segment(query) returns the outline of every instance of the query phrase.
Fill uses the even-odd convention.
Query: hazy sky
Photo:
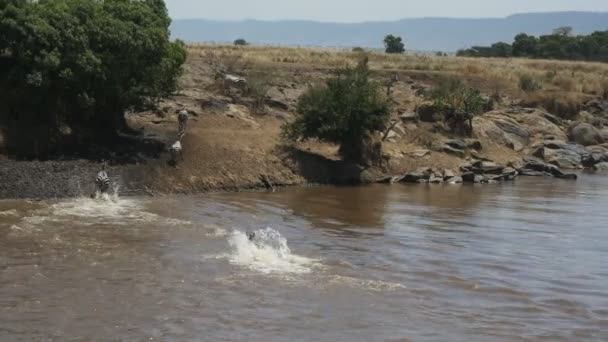
[[[409,17],[426,17],[431,16],[454,17],[500,17],[515,13],[528,12],[577,10],[586,11],[608,11],[608,0],[166,0],[171,14],[174,19],[188,18],[199,18],[225,20],[254,19],[266,20],[289,19],[309,19],[323,21],[354,22],[380,20],[391,20]]]

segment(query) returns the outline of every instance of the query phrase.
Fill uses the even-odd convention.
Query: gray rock
[[[475,178],[475,174],[471,172],[464,172],[461,177],[463,180],[463,182],[470,182],[470,183],[474,182]]]
[[[442,175],[443,173],[443,177],[445,180],[450,179],[456,177],[456,175],[453,170],[448,169],[444,169]]]
[[[544,160],[549,163],[565,169],[576,169],[582,167],[582,159],[580,155],[570,150],[560,149],[561,150],[556,150],[545,148],[544,151]]]
[[[424,168],[419,168],[416,170],[405,175],[404,178],[400,181],[404,182],[417,183],[421,181],[427,182],[431,175],[432,171],[430,168],[428,168],[422,167]]]
[[[477,184],[483,183],[487,183],[488,181],[487,177],[483,175],[476,175],[474,176],[474,180],[473,182]]]
[[[436,149],[437,151],[442,152],[460,157],[460,158],[464,158],[465,154],[464,150],[457,149],[447,145],[437,146]]]
[[[465,139],[466,147],[472,149],[479,150],[483,149],[482,145],[480,141],[476,139]]]
[[[444,145],[446,145],[455,149],[461,150],[465,150],[467,147],[467,145],[465,141],[456,139],[453,139],[445,141]]]
[[[438,184],[443,183],[444,179],[441,175],[433,174],[432,174],[429,179],[429,183]]]
[[[596,164],[593,166],[594,170],[599,171],[608,171],[608,162],[601,162],[597,164]]]
[[[604,140],[598,129],[588,123],[579,123],[572,126],[568,131],[568,138],[572,141],[584,146],[603,144]]]
[[[415,112],[407,112],[400,115],[400,119],[404,122],[418,122],[418,114]]]
[[[431,154],[431,151],[429,150],[418,150],[414,151],[409,153],[409,154],[415,157],[419,157],[420,158],[425,157]]]
[[[503,170],[504,170],[504,166],[503,166],[491,161],[478,161],[474,163],[473,164],[473,172],[477,174],[502,174]]]
[[[528,169],[522,168],[524,169],[520,169],[519,174],[523,176],[539,177],[546,176],[553,176],[550,174],[548,174],[544,172]]]
[[[447,179],[446,182],[449,184],[459,184],[463,183],[463,178],[459,176],[458,176]]]

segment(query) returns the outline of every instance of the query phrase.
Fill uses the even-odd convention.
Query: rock
[[[588,123],[579,123],[570,127],[568,131],[568,138],[572,141],[584,146],[603,144],[604,140],[598,129]]]
[[[400,119],[404,122],[418,122],[419,118],[417,113],[415,112],[407,112],[400,115]]]
[[[405,176],[387,176],[378,180],[377,183],[392,184],[400,182],[404,177]]]
[[[458,184],[463,183],[463,178],[458,176],[447,179],[446,182],[449,184]]]
[[[594,170],[599,171],[608,171],[608,162],[601,162],[597,164],[596,164],[593,166]]]
[[[565,174],[555,165],[546,163],[541,161],[537,159],[526,157],[524,159],[524,163],[523,170],[529,170],[536,171],[544,173],[555,176],[562,176]],[[530,174],[525,174],[520,169],[521,175],[532,175]]]
[[[485,137],[492,141],[496,142],[517,150],[523,149],[528,143],[530,135],[528,130],[516,121],[505,114],[498,111],[494,111],[474,118],[473,123],[473,127],[474,135],[478,137]]]
[[[491,161],[478,161],[474,163],[473,164],[473,172],[477,174],[493,174],[495,175],[502,174],[503,170],[504,170],[504,166],[503,166]]]
[[[463,150],[467,148],[467,143],[466,145],[465,141],[456,139],[452,139],[445,142],[444,141],[444,145],[446,145],[455,149],[462,150]]]
[[[444,180],[450,179],[456,177],[456,175],[453,170],[448,169],[444,169],[442,173]]]
[[[473,165],[469,162],[465,162],[461,164],[460,163],[459,169],[460,167],[460,171],[465,172],[472,172]]]
[[[519,172],[515,169],[511,167],[508,167],[504,169],[502,175],[504,180],[513,180],[518,176]]]
[[[281,109],[279,110],[288,111],[289,109],[289,105],[281,101],[268,97],[264,99],[265,103],[265,104],[272,108]]]
[[[431,175],[432,171],[430,168],[422,167],[423,168],[418,168],[418,169],[405,175],[401,181],[404,182],[417,183],[421,181],[427,182],[429,178]]]
[[[415,151],[407,153],[411,155],[411,156],[418,157],[420,158],[425,157],[431,154],[431,151],[429,150],[417,150]]]
[[[487,161],[491,161],[491,160],[482,156],[475,150],[471,150],[470,153],[472,158],[477,159],[475,160]]]
[[[390,130],[387,135],[386,138],[388,140],[393,140],[399,138],[400,138],[399,134],[392,130]]]
[[[486,176],[486,179],[491,182],[496,182],[501,181],[505,179],[505,176],[501,174],[502,175],[490,175]]]
[[[473,182],[476,184],[485,183],[489,180],[483,175],[475,175]]]
[[[556,178],[572,180],[577,180],[578,178],[579,177],[575,174],[563,174],[559,175],[555,175]]]
[[[406,133],[406,131],[404,127],[401,123],[397,123],[393,128],[392,130],[401,136],[405,135]]]
[[[470,149],[480,150],[483,149],[480,141],[476,139],[465,139],[466,147]]]
[[[464,172],[461,177],[463,180],[463,182],[474,182],[475,178],[475,174],[471,172]]]
[[[519,174],[523,176],[530,176],[534,177],[547,176],[551,176],[551,175],[544,172],[532,170],[530,169],[520,169]]]
[[[431,104],[423,104],[418,107],[417,110],[418,117],[420,121],[427,122],[435,122],[443,120],[443,116],[436,107]]]
[[[443,183],[444,179],[442,176],[443,175],[433,174],[431,175],[429,179],[429,183],[438,184]]]
[[[465,154],[464,150],[457,149],[452,147],[448,145],[441,145],[443,146],[438,146],[434,148],[437,150],[437,151],[455,155],[461,158],[465,158]]]
[[[544,160],[549,163],[558,166],[559,168],[572,169],[582,168],[582,160],[580,155],[570,150],[561,149],[559,150],[555,150],[547,148],[544,148]]]

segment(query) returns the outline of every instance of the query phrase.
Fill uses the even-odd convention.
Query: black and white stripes
[[[215,77],[216,80],[221,80],[223,83],[224,89],[236,88],[241,90],[246,91],[248,87],[248,83],[246,79],[233,75],[227,74],[222,71],[217,71]]]
[[[101,194],[105,194],[109,191],[110,187],[110,179],[107,174],[106,169],[107,163],[104,161],[102,165],[102,169],[98,172],[96,179],[95,178],[96,191]]]

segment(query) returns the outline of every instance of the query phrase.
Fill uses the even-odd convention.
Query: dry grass
[[[498,92],[520,96],[519,82],[521,75],[529,75],[540,82],[544,90],[568,93],[577,93],[608,97],[608,64],[605,63],[504,58],[476,58],[449,56],[413,55],[391,55],[379,52],[370,51],[362,53],[335,49],[258,46],[192,45],[189,48],[191,56],[203,58],[211,53],[224,56],[236,56],[249,63],[293,66],[294,64],[317,69],[342,67],[355,64],[364,54],[369,57],[369,64],[372,70],[383,71],[423,72],[441,75],[445,74],[460,75],[475,82],[488,94]]]

